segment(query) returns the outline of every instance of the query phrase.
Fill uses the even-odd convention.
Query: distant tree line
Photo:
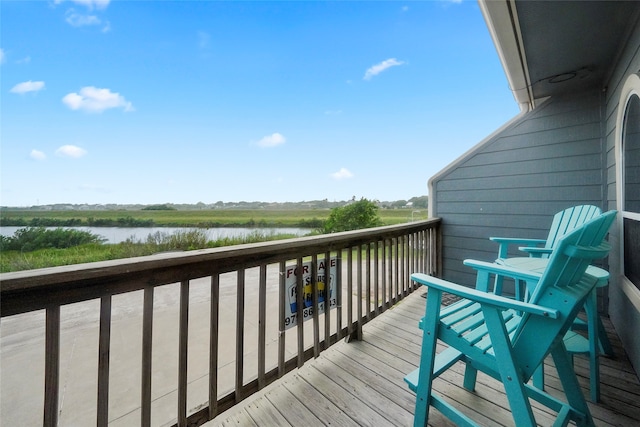
[[[85,219],[77,218],[60,219],[54,218],[34,218],[27,220],[20,218],[12,218],[0,217],[0,226],[36,227],[73,227],[82,226],[105,227],[152,227],[156,225],[152,219],[137,219],[130,216],[113,219],[104,219],[89,217]]]
[[[260,202],[256,201],[250,202],[245,201],[229,202],[218,201],[214,203],[176,204],[170,203],[147,205],[139,204],[55,204],[40,206],[33,206],[25,209],[36,210],[52,210],[56,211],[75,210],[132,210],[181,210],[236,209],[328,209],[345,206],[356,201],[355,196],[349,200],[332,201],[328,199],[293,202]],[[381,209],[419,208],[428,209],[428,196],[424,195],[410,198],[406,200],[402,199],[393,201],[370,200]],[[24,210],[24,208],[2,206],[0,210],[12,210],[17,209]]]

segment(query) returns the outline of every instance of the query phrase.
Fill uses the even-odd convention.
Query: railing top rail
[[[400,224],[359,230],[275,241],[182,252],[169,252],[148,256],[6,273],[0,274],[0,312],[3,317],[44,307],[48,304],[57,304],[74,302],[142,289],[147,286],[155,286],[208,276],[280,261],[310,254],[342,249],[376,241],[392,238],[436,227],[440,222],[439,218]],[[54,293],[58,297],[50,299]]]

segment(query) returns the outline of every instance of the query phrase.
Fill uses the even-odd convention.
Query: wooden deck
[[[320,426],[326,425],[347,426],[408,426],[412,424],[415,396],[405,385],[402,377],[419,365],[421,333],[417,323],[424,312],[424,290],[418,290],[391,309],[365,325],[363,331],[363,341],[338,343],[299,369],[292,372],[208,423],[206,427],[219,426]],[[610,323],[605,318],[605,324],[616,354],[615,358],[601,357],[601,403],[589,405],[597,426],[640,426],[640,384]],[[500,383],[479,373],[476,393],[468,392],[461,388],[463,368],[460,364],[434,381],[434,389],[468,409],[468,414],[485,426],[511,426],[513,421]],[[578,356],[575,360],[576,371],[584,388],[583,392],[588,396],[588,361]],[[537,406],[533,408],[539,425],[545,426],[553,424],[554,415]],[[552,366],[546,368],[546,389],[555,395],[559,382]],[[437,427],[454,425],[432,409],[429,425]]]

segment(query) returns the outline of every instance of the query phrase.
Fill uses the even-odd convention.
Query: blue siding
[[[475,280],[474,272],[461,264],[466,257],[492,261],[497,255],[497,244],[488,240],[488,236],[545,238],[554,214],[569,206],[586,203],[604,207],[604,185],[602,169],[604,153],[601,120],[601,108],[603,97],[598,90],[588,93],[548,100],[535,110],[520,117],[500,132],[482,143],[471,152],[459,159],[449,169],[431,179],[433,215],[443,218],[443,272],[446,279],[472,286]]]

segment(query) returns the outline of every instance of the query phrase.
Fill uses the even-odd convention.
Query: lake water
[[[191,230],[193,228],[177,227],[61,227],[63,228],[87,231],[101,236],[108,240],[104,243],[119,243],[131,238],[135,241],[142,240],[146,240],[147,236],[156,232],[165,233],[169,235],[179,231]],[[297,236],[303,236],[311,232],[311,229],[303,228],[230,228],[223,227],[219,228],[199,229],[206,232],[209,240],[215,240],[225,238],[243,237],[255,233],[259,233],[263,235],[280,234],[293,234]],[[11,226],[0,227],[0,235],[5,236],[11,236],[19,229],[25,227]],[[44,227],[48,229],[55,229],[59,227]]]

